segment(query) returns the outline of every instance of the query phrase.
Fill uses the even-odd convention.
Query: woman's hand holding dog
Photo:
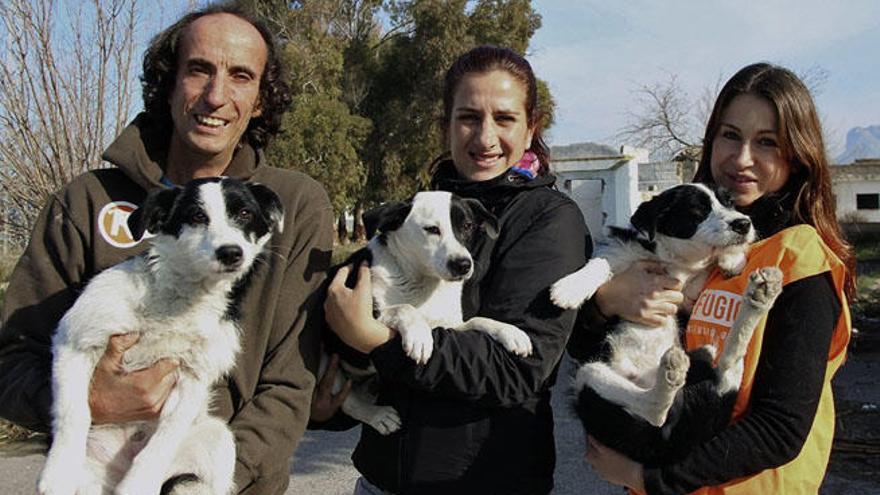
[[[392,339],[396,332],[381,323],[373,317],[373,303],[372,290],[369,266],[365,262],[358,267],[357,281],[353,290],[346,287],[345,282],[351,269],[350,265],[345,266],[340,269],[330,284],[324,305],[326,321],[334,332],[348,345],[361,352],[368,353],[377,347]]]
[[[130,333],[111,336],[107,348],[97,364],[91,380],[89,392],[89,403],[93,424],[126,422],[136,420],[156,419],[177,380],[178,363],[169,359],[161,359],[150,367],[132,372],[126,372],[123,367],[123,358],[125,351],[134,345],[139,339],[139,334]]]
[[[615,275],[598,289],[594,297],[599,310],[606,316],[618,316],[627,320],[651,326],[662,326],[667,316],[674,316],[684,299],[681,282],[670,276],[656,263],[649,261],[639,261],[625,271]]]
[[[627,487],[640,492],[645,492],[642,465],[634,461],[612,449],[600,443],[588,435],[587,442],[586,460],[599,475],[606,481],[613,484]]]

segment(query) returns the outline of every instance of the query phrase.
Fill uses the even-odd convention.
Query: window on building
[[[858,210],[876,210],[880,209],[880,194],[856,194],[856,206]]]

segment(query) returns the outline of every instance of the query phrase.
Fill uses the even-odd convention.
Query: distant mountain
[[[866,127],[857,127],[850,130],[847,134],[845,151],[837,157],[836,164],[848,164],[853,162],[857,159],[868,158],[880,158],[880,124]]]
[[[576,158],[581,158],[607,156],[616,156],[620,155],[620,150],[612,146],[590,142],[582,142],[559,146],[551,146],[551,158],[555,159]]]

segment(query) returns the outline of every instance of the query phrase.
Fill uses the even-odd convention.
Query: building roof
[[[880,181],[880,159],[860,159],[851,164],[830,166],[830,170],[833,181],[845,182],[871,180]]]

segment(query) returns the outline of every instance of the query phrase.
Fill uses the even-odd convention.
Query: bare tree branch
[[[0,190],[4,198],[0,219],[5,236],[0,242],[21,241],[26,238],[36,215],[49,196],[83,171],[101,166],[100,154],[107,142],[121,130],[130,115],[131,99],[132,63],[135,35],[140,26],[137,15],[142,0],[93,0],[86,2],[63,0],[4,0],[0,5]]]

